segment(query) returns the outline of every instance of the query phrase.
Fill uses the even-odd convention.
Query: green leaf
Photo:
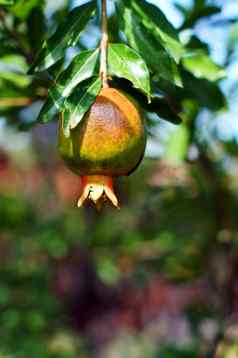
[[[5,55],[0,57],[0,71],[9,71],[18,72],[24,74],[25,74],[27,68],[27,64],[25,59],[22,55],[16,54],[7,54]]]
[[[72,129],[76,127],[82,119],[84,115],[88,110],[94,102],[97,96],[101,89],[102,83],[101,78],[97,76],[96,80],[95,77],[91,82],[86,89],[80,90],[80,93],[75,92],[75,94],[67,100],[65,105],[66,109],[70,111],[72,115],[67,117],[71,119],[70,120],[69,123],[64,123],[64,127],[67,131],[67,127],[71,127],[69,128]]]
[[[204,17],[208,17],[217,14],[221,12],[221,7],[215,6],[196,6],[196,2],[195,1],[195,5],[192,10],[184,8],[183,12],[185,16],[185,20],[180,29],[181,30],[194,27],[198,21],[204,18]],[[178,4],[177,7],[178,9]]]
[[[43,8],[38,6],[32,9],[29,17],[28,15],[26,23],[27,25],[27,38],[29,39],[29,43],[31,47],[34,54],[39,52],[38,51],[40,50],[46,29],[46,20],[44,14],[44,10]]]
[[[57,106],[60,107],[64,105],[65,98],[67,98],[72,92],[75,87],[81,82],[87,79],[96,75],[99,71],[99,49],[93,51],[93,50],[84,51],[75,57],[67,69],[60,74],[56,81],[56,84],[49,91],[50,95],[55,101]]]
[[[162,99],[154,99],[152,108],[152,112],[156,113],[160,119],[162,119],[175,125],[178,125],[182,123],[182,119],[179,113],[175,113],[177,112],[170,106],[166,100]]]
[[[204,78],[211,81],[215,81],[220,80],[220,79],[225,77],[226,73],[223,67],[220,66],[214,63],[210,57],[203,51],[199,50],[191,52],[190,53],[190,54],[183,58],[182,62],[184,67],[196,77],[199,78]]]
[[[130,5],[133,10],[138,16],[142,23],[144,27],[148,29],[151,34],[157,38],[160,43],[167,51],[173,59],[177,62],[179,62],[184,52],[183,47],[179,40],[176,29],[172,25],[167,19],[163,12],[156,6],[147,2],[143,0],[130,0]]]
[[[8,72],[0,72],[0,79],[3,79],[13,83],[14,85],[18,87],[25,88],[29,86],[31,81],[30,80],[26,75],[18,74],[20,73]]]
[[[55,119],[55,117],[59,111],[59,110],[55,105],[54,100],[49,96],[46,101],[42,107],[38,116],[37,120],[43,123],[46,123],[54,119]]]
[[[179,4],[181,3],[174,3],[175,8],[185,17],[186,15],[187,17],[188,11],[187,7],[184,7],[186,6]]]
[[[164,157],[169,163],[173,165],[177,165],[181,163],[186,157],[189,143],[189,132],[187,126],[184,124],[180,125],[180,126],[173,130],[166,144]]]
[[[97,263],[97,272],[99,276],[102,280],[104,282],[107,284],[114,284],[118,281],[120,277],[120,273],[116,264],[116,260],[112,257],[104,256],[100,256]]]
[[[49,121],[54,119],[56,114],[61,110],[65,110],[65,101],[67,97],[69,97],[75,87],[81,82],[91,77],[97,73],[98,62],[99,58],[99,50],[92,51],[88,50],[89,51],[84,51],[75,57],[67,69],[60,74],[56,81],[56,83],[49,91],[49,95],[47,100],[43,106],[38,117],[38,120],[45,123]]]
[[[33,8],[39,7],[43,7],[41,6],[44,5],[44,1],[40,0],[26,0],[28,1],[22,0],[18,0],[14,6],[11,10],[15,16],[16,16],[22,20],[26,20],[26,19],[30,14]]]
[[[45,70],[51,66],[64,56],[66,48],[76,45],[82,31],[88,22],[96,7],[95,1],[91,1],[72,10],[68,15],[63,23],[59,26],[54,35],[44,42],[42,48],[33,64],[28,72],[30,74],[39,71]]]
[[[223,93],[217,84],[218,83],[211,82],[205,79],[199,79],[193,76],[188,72],[182,72],[184,87],[184,95],[189,98],[195,99],[199,104],[199,106],[205,108],[215,111],[223,110],[227,108],[227,102],[225,97]]]
[[[143,94],[139,91],[130,85],[130,83],[122,79],[115,78],[112,82],[112,86],[126,92],[128,94],[139,103],[141,108],[143,108],[146,112],[155,113],[159,118],[167,121],[174,124],[179,124],[182,122],[182,118],[180,116],[181,108],[178,108],[177,104],[175,105],[171,105],[168,100],[164,97],[160,97],[157,95],[152,96],[151,102],[149,104],[148,102]]]
[[[6,5],[7,6],[14,5],[15,1],[16,0],[0,0],[0,5]]]
[[[132,82],[135,88],[139,89],[146,93],[150,100],[150,76],[148,68],[146,64],[139,54],[135,51],[127,46],[123,44],[110,44],[108,50],[108,60],[109,74],[113,76],[124,78]]]
[[[10,77],[8,80],[7,76],[4,78],[0,76],[0,111],[2,115],[3,113],[4,112],[14,110],[14,108],[18,108],[26,106],[30,104],[31,102],[31,94],[29,94],[28,87],[19,86],[17,82],[16,84]],[[16,113],[15,116],[16,118]]]
[[[30,79],[25,73],[27,66],[26,62],[23,56],[19,55],[15,55],[11,54],[12,55],[7,55],[0,57],[0,79],[3,79],[13,83],[15,86],[23,88],[29,86],[29,85],[31,81]]]
[[[122,23],[122,27],[124,31],[129,43],[133,48],[139,52],[142,57],[150,67],[150,70],[158,76],[163,78],[178,86],[182,86],[180,75],[175,61],[171,58],[158,41],[145,29],[141,25],[137,17],[133,14],[131,9],[127,7],[124,7],[121,1],[118,6],[118,12]]]

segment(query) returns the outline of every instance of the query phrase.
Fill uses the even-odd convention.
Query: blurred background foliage
[[[67,51],[66,58],[35,77],[26,74],[44,38],[53,32],[71,9],[82,1],[17,0],[15,4],[10,0],[0,0],[0,254],[0,357],[55,358],[96,357],[109,358],[238,357],[238,278],[238,220],[238,187],[237,183],[238,167],[237,85],[238,63],[238,4],[236,0],[153,1],[167,16],[177,29],[182,43],[193,52],[181,60],[178,67],[184,88],[154,74],[152,84],[153,96],[152,107],[148,107],[145,98],[125,81],[114,80],[115,84],[135,96],[143,107],[149,135],[146,156],[142,164],[134,174],[117,182],[117,189],[123,207],[119,212],[108,207],[98,214],[91,206],[78,211],[73,204],[80,192],[80,180],[65,168],[56,151],[56,122],[45,125],[37,123],[37,118],[47,95],[47,91],[56,75],[74,57],[74,50]],[[97,21],[92,20],[77,45],[79,50],[96,46],[100,37]],[[123,38],[116,25],[118,19],[113,6],[113,1],[109,1],[110,12],[109,22],[110,36],[113,41]],[[151,38],[144,33],[147,45]],[[182,119],[180,126],[173,125]]]

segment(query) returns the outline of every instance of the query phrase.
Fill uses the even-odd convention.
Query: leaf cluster
[[[85,45],[85,35],[99,26],[95,19],[100,13],[96,1],[92,0],[69,11],[67,7],[54,13],[54,19],[60,19],[60,23],[48,30],[52,35],[48,37],[44,9],[44,2],[32,1],[26,6],[22,0],[2,1],[4,16],[0,20],[2,26],[3,54],[0,59],[4,66],[4,71],[0,70],[0,87],[4,97],[0,99],[0,111],[6,116],[18,114],[23,107],[46,98],[36,119],[23,120],[22,127],[26,128],[39,121],[45,123],[54,119],[59,111],[72,111],[74,116],[64,116],[68,119],[72,117],[72,123],[65,123],[65,128],[73,128],[78,124],[101,90],[101,79],[99,74],[100,52],[100,39],[96,37],[96,47]],[[224,78],[226,73],[224,68],[214,63],[209,54],[207,46],[193,35],[186,43],[180,41],[180,30],[192,26],[202,18],[212,15],[215,10],[211,12],[205,2],[190,9],[179,8],[184,16],[184,23],[179,30],[173,26],[159,7],[144,0],[116,0],[114,10],[109,17],[108,73],[111,84],[117,86],[138,100],[146,116],[153,112],[158,117],[177,124],[187,119],[185,102],[192,101],[200,108],[207,108],[211,110],[219,110],[225,107],[226,102],[217,82]],[[14,61],[7,57],[12,53],[17,53],[20,61],[25,64],[17,68]],[[6,62],[10,62],[10,69],[7,71]],[[31,76],[26,75],[26,68]]]

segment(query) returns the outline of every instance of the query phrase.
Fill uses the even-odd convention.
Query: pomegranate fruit
[[[68,135],[63,131],[64,116],[71,114],[65,112],[61,114],[58,139],[60,154],[70,169],[79,176],[81,176],[83,189],[82,195],[78,202],[78,207],[88,200],[92,200],[99,208],[102,203],[108,199],[118,208],[118,201],[113,189],[113,177],[128,175],[134,171],[142,159],[144,154],[146,139],[144,125],[137,107],[135,103],[124,94],[116,89],[108,87],[101,90],[95,101],[76,128],[70,130]]]

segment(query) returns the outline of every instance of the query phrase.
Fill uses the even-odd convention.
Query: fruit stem
[[[100,58],[100,74],[102,81],[102,87],[106,89],[109,85],[108,86],[107,71],[107,59],[108,39],[108,35],[107,16],[107,0],[101,0],[102,2],[102,7],[101,24],[101,28],[102,34],[100,46],[101,53]]]

